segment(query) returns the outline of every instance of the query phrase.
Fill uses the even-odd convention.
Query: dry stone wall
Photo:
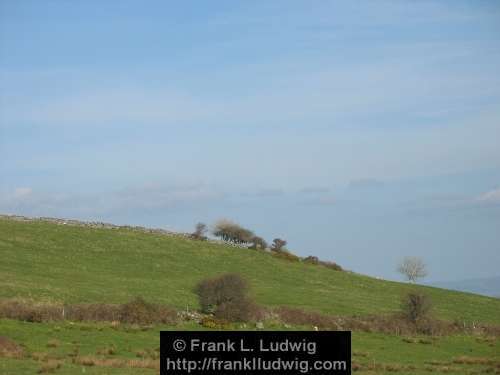
[[[191,234],[189,233],[176,232],[159,228],[149,228],[141,226],[118,225],[97,221],[84,221],[72,219],[66,219],[47,217],[30,217],[18,215],[12,215],[0,214],[0,219],[30,222],[46,222],[55,224],[91,228],[116,230],[120,229],[131,230],[145,233],[149,233],[163,235],[173,237],[188,238],[188,239],[192,238]],[[244,248],[245,246],[230,243],[214,239],[208,239],[207,242],[227,245]]]

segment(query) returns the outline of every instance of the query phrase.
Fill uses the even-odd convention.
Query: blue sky
[[[359,272],[397,280],[396,263],[406,255],[420,256],[429,264],[429,281],[499,275],[500,253],[500,5],[495,1],[220,1],[206,2],[122,1],[0,1],[0,212],[42,216],[60,216],[190,230],[198,220],[212,223],[222,217],[234,219],[270,240],[279,235],[289,240],[289,248],[302,255],[314,254]]]

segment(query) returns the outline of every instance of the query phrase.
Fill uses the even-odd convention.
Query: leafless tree
[[[427,274],[426,266],[422,259],[417,257],[405,257],[399,265],[397,269],[400,273],[406,277],[409,281],[414,283],[418,279],[425,277]]]
[[[425,319],[428,315],[432,307],[431,302],[429,297],[423,294],[418,293],[414,292],[411,292],[402,299],[402,309],[403,315],[406,319],[412,323],[416,323],[420,320]]]
[[[208,229],[206,224],[200,222],[196,224],[195,230],[191,235],[192,238],[199,240],[205,240],[207,239],[206,235],[205,235]]]

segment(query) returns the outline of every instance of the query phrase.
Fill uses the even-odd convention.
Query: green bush
[[[225,274],[221,276],[209,279],[202,280],[196,287],[196,292],[198,296],[202,311],[206,313],[213,313],[217,307],[221,304],[243,299],[245,298],[248,290],[248,285],[246,281],[237,274]]]
[[[257,316],[259,310],[257,306],[247,295],[249,287],[246,281],[237,274],[227,274],[214,278],[202,280],[196,287],[196,292],[198,295],[201,308],[203,313],[213,313],[217,318],[229,321],[247,321],[251,320]]]

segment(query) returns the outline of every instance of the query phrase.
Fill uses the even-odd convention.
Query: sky
[[[400,280],[395,267],[404,256],[419,256],[428,264],[428,281],[499,276],[500,245],[500,4],[496,1],[217,1],[195,2],[142,1],[30,1],[0,0],[0,213],[73,218],[192,231],[197,221],[212,224],[220,218],[232,219],[270,240],[276,237],[286,238],[290,250],[302,256],[312,255],[341,264],[346,269],[378,277]]]

